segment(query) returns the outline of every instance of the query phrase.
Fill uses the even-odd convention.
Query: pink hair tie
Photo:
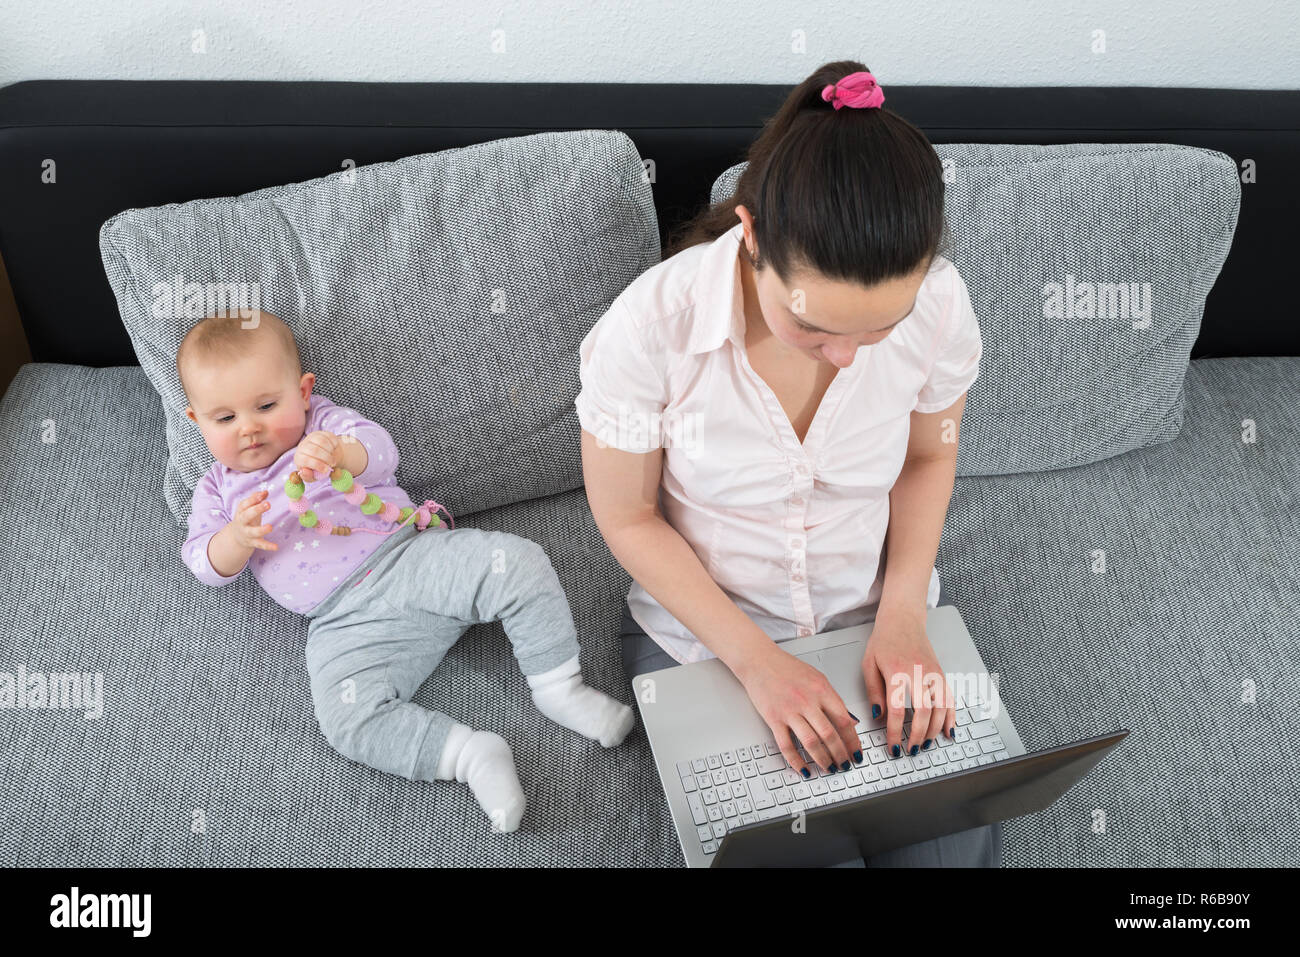
[[[859,71],[846,76],[834,84],[827,85],[820,94],[824,101],[831,102],[837,111],[845,106],[852,108],[879,108],[884,100],[884,95],[871,72]]]

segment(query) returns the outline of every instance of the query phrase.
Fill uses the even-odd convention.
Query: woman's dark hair
[[[869,286],[913,274],[946,247],[943,166],[933,146],[919,129],[886,107],[836,109],[820,95],[824,87],[867,67],[853,60],[825,63],[794,89],[748,150],[748,162],[731,197],[711,205],[670,234],[664,259],[694,245],[715,240],[739,222],[734,207],[743,204],[752,214],[761,268],[769,264],[788,286],[794,273],[813,272],[829,279]]]

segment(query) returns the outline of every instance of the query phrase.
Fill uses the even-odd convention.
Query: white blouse
[[[885,579],[882,545],[888,527],[890,491],[904,463],[912,411],[931,413],[950,407],[976,379],[983,345],[966,286],[952,262],[938,255],[921,286],[913,311],[880,342],[860,347],[852,364],[836,373],[801,445],[773,390],[754,371],[747,358],[739,259],[744,234],[740,223],[717,240],[691,247],[645,271],[621,293],[579,346],[581,390],[574,401],[581,426],[602,442],[633,453],[664,448],[659,504],[666,521],[684,537],[718,586],[775,641],[856,625],[874,617]],[[634,580],[627,598],[632,617],[658,645],[683,664],[714,654]],[[936,607],[940,588],[937,570],[931,569],[927,606]]]

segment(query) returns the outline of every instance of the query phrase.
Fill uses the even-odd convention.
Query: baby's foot
[[[582,682],[578,655],[543,674],[527,676],[535,704],[542,714],[561,725],[599,742],[603,747],[612,747],[622,742],[635,723],[632,709]]]
[[[511,832],[517,829],[526,805],[526,800],[519,781],[508,742],[495,732],[470,729],[466,726],[460,725],[450,733],[439,763],[439,777],[467,783],[478,802],[492,822],[492,830],[499,833]]]

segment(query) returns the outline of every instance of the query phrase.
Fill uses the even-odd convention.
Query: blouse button
[[[801,637],[806,637],[811,635],[812,633],[811,629],[807,627],[801,626],[798,630],[798,635]]]
[[[803,575],[800,573],[796,573],[792,576],[792,580],[797,583],[803,583]]]

